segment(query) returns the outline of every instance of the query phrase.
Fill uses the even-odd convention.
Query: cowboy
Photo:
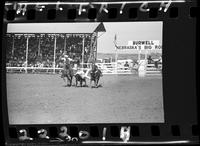
[[[79,74],[80,75],[82,79],[86,78],[90,79],[89,75],[88,75],[90,70],[88,68],[86,72],[86,73],[82,70],[79,68],[78,67],[76,74],[74,75]]]
[[[129,67],[128,61],[127,60],[125,64],[124,65],[126,71]]]
[[[63,57],[60,59],[64,61],[64,68],[69,68],[71,64],[72,61],[75,61],[67,55],[66,52],[64,52]]]
[[[98,67],[93,61],[92,66],[92,72],[95,73],[98,69]]]
[[[76,74],[74,75],[78,74],[82,77],[80,78],[85,78],[85,75],[84,71],[79,68],[78,67]]]
[[[72,60],[73,62],[74,60],[67,55],[66,56],[65,54],[63,59],[65,63],[70,64]]]
[[[98,70],[98,67],[93,61],[92,65],[92,69],[90,71],[90,75],[92,78],[90,79],[93,79],[95,74]]]
[[[151,55],[149,55],[147,59],[149,65],[150,64],[155,61],[152,59]]]

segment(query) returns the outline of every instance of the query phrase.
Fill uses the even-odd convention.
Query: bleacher
[[[56,71],[57,69],[56,68],[61,68],[61,59],[60,59],[64,52],[64,49],[68,54],[69,56],[75,60],[80,63],[82,59],[82,40],[81,36],[77,35],[70,35],[66,38],[61,34],[56,36],[56,53],[54,57],[54,54],[55,36],[50,34],[34,34],[29,36],[28,45],[28,53],[27,50],[27,40],[25,34],[7,34],[7,40],[6,65],[8,69],[6,70],[9,72],[24,72],[25,69],[28,72],[36,72],[33,70],[39,70],[43,72],[48,72],[52,71],[52,70]],[[85,62],[86,60],[87,62],[86,57],[89,56],[90,51],[90,36],[88,35],[85,39],[85,43],[84,47],[86,51],[83,53],[85,53]],[[54,58],[55,60],[55,67],[54,69],[53,69],[54,65]],[[40,70],[42,69],[46,71],[44,71]],[[26,56],[27,58],[27,63],[26,60]],[[66,41],[66,43],[63,42]]]

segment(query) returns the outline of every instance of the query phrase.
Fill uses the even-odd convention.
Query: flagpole
[[[117,73],[117,49],[115,45],[115,73]]]

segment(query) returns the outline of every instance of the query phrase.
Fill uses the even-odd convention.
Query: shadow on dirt
[[[69,86],[71,85],[63,85],[63,87],[74,87],[78,88],[89,87],[88,85],[82,85],[82,87],[80,85],[76,86],[74,83],[73,85]],[[99,86],[91,86],[91,89],[92,88],[99,88],[103,87],[102,84],[97,85]]]

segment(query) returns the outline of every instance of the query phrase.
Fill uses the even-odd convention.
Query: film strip
[[[182,13],[179,14],[180,6],[175,6],[187,1],[154,1],[131,1],[121,2],[117,1],[113,2],[73,2],[64,2],[60,1],[56,2],[41,2],[37,3],[31,2],[9,2],[5,3],[5,16],[4,18],[11,22],[13,21],[15,22],[19,21],[16,18],[22,17],[20,21],[27,20],[25,21],[37,20],[41,19],[37,16],[42,14],[41,18],[42,17],[44,21],[52,20],[55,21],[63,20],[70,21],[97,21],[106,20],[113,21],[113,19],[120,19],[124,20],[119,16],[125,16],[125,20],[129,19],[130,20],[136,20],[140,19],[144,16],[144,18],[150,18],[154,19],[165,18],[175,18],[180,17]],[[187,16],[193,18],[197,17],[198,11],[198,6],[192,6],[192,2],[187,2],[191,5],[187,11]],[[66,13],[62,11],[68,10]]]
[[[9,129],[9,138],[17,143],[39,143],[43,144],[48,143],[55,143],[59,144],[68,143],[85,143],[114,144],[120,143],[123,144],[186,144],[191,143],[193,144],[197,142],[188,141],[187,139],[180,140],[176,140],[181,137],[185,137],[189,136],[194,138],[199,136],[198,125],[193,125],[186,127],[181,127],[178,125],[164,125],[166,126],[155,124],[147,124],[146,126],[142,125],[131,125],[131,124],[127,126],[105,126],[107,127],[101,126],[81,126],[82,128],[79,126],[63,126],[59,127],[55,126],[49,126],[45,128],[41,127],[41,129],[36,126],[25,126],[24,128],[19,126],[15,127],[11,126]]]
[[[185,144],[189,143],[195,144],[199,144],[199,133],[200,129],[198,124],[197,111],[199,107],[196,103],[198,94],[196,88],[199,85],[192,82],[199,78],[193,71],[197,69],[191,64],[192,71],[187,71],[184,75],[178,77],[177,82],[183,79],[187,73],[191,76],[196,75],[195,78],[189,77],[185,79],[188,83],[183,89],[180,82],[173,85],[181,86],[176,92],[171,88],[167,90],[176,78],[170,74],[174,70],[179,71],[167,65],[167,63],[172,64],[166,56],[172,56],[172,61],[176,60],[174,55],[169,54],[179,52],[172,49],[166,50],[167,47],[171,48],[182,47],[184,51],[183,56],[178,59],[188,57],[191,63],[197,63],[191,58],[196,57],[197,47],[196,41],[199,36],[196,33],[199,16],[199,7],[197,1],[184,0],[150,1],[130,1],[132,0],[120,1],[117,0],[113,1],[76,1],[72,1],[15,1],[6,1],[4,7],[3,28],[3,36],[7,33],[8,28],[8,24],[37,23],[76,23],[111,22],[115,23],[122,22],[136,22],[159,21],[163,22],[163,48],[166,48],[163,52],[165,57],[163,59],[166,64],[163,70],[163,75],[164,113],[164,123],[150,122],[139,123],[134,121],[122,123],[108,123],[110,122],[88,124],[84,123],[76,124],[71,123],[59,124],[54,124],[48,123],[39,125],[35,124],[9,124],[9,116],[7,96],[8,92],[2,93],[3,106],[4,124],[5,142],[9,145],[33,144],[46,145],[52,144],[56,145],[69,144]],[[2,82],[5,83],[2,88],[5,92],[8,88],[6,82],[6,49],[9,47],[6,41],[6,37],[3,37],[3,53],[4,54],[2,66],[4,67]],[[31,33],[23,34],[25,42],[30,41]],[[181,35],[188,35],[188,43],[184,43],[185,39],[181,38]],[[15,32],[13,41],[22,34],[21,32]],[[191,46],[191,55],[187,56],[186,49]],[[188,89],[188,92],[179,93],[182,90],[190,87],[196,89]],[[58,40],[54,39],[52,45],[56,46]],[[56,34],[52,34],[53,38],[61,37]],[[174,33],[179,33],[177,38],[173,37]],[[89,58],[95,58],[94,52],[93,56],[87,56]],[[186,34],[181,34],[184,29]],[[95,43],[91,41],[90,43],[95,46]],[[64,37],[68,38],[66,34],[63,34]],[[28,73],[27,65],[25,72]],[[183,71],[182,66],[179,70]],[[82,44],[86,43],[85,39]],[[183,109],[187,108],[187,112]],[[57,71],[54,68],[54,73]],[[178,39],[173,41],[173,39]],[[178,44],[182,42],[183,44]]]

